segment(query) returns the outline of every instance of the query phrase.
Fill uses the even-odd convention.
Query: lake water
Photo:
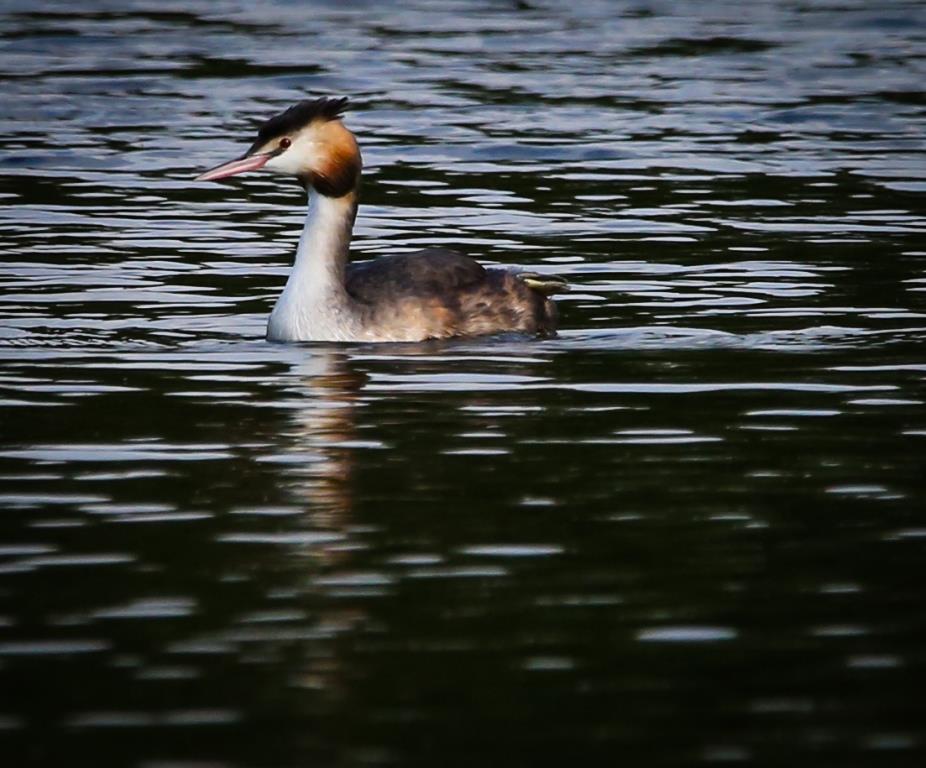
[[[292,3],[233,0],[70,2],[5,0],[0,8],[0,746],[4,765],[164,768],[612,765],[918,766],[926,764],[924,557],[926,553],[926,5],[920,2],[547,2]],[[560,302],[563,330],[555,340],[483,339],[414,345],[279,345],[264,341],[265,320],[286,277],[304,213],[300,188],[259,173],[225,185],[192,183],[193,175],[244,150],[257,123],[307,95],[349,94],[366,165],[355,257],[447,244],[487,262],[564,275],[574,287]]]

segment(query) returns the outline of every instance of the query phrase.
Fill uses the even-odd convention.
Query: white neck
[[[349,247],[357,206],[356,194],[352,193],[336,198],[323,196],[309,186],[309,205],[304,227],[298,246],[294,265],[282,294],[275,305],[268,326],[268,338],[272,340],[349,340],[357,336],[359,319],[353,299],[346,293],[345,272],[349,257]]]

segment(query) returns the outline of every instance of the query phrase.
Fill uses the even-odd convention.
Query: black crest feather
[[[316,120],[331,120],[339,118],[347,108],[349,100],[345,97],[336,98],[328,97],[322,97],[312,100],[302,101],[269,119],[260,126],[257,137],[252,150],[279,136],[285,135],[301,128]]]

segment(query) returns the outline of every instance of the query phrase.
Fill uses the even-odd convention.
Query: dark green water
[[[7,0],[0,7],[0,758],[4,766],[131,766],[141,768],[598,765],[921,766],[926,759],[924,556],[926,552],[926,138],[926,6],[918,2],[713,2],[463,3],[61,2]],[[575,287],[561,302],[563,332],[554,340],[497,339],[417,345],[270,345],[262,339],[267,315],[284,281],[303,216],[299,190],[258,174],[225,186],[192,184],[196,172],[242,151],[257,122],[307,94],[351,94],[366,166],[356,257],[446,243],[486,261],[565,275]]]

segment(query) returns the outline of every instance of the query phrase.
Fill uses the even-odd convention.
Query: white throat
[[[270,340],[288,341],[309,340],[330,341],[355,339],[359,333],[359,318],[356,305],[345,289],[345,272],[349,257],[349,247],[357,206],[356,193],[334,198],[322,195],[310,186],[308,211],[296,253],[294,265],[285,287],[270,316],[267,335]]]

